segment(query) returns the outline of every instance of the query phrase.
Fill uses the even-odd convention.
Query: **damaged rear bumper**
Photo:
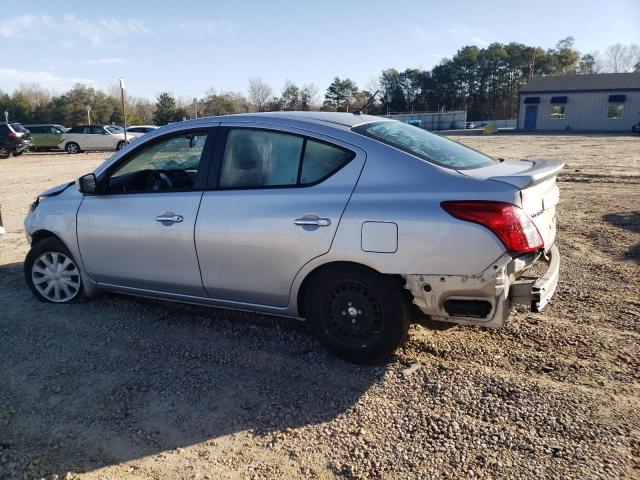
[[[507,254],[504,255],[478,275],[403,275],[406,281],[405,287],[413,294],[413,303],[433,320],[439,321],[479,325],[494,328],[501,328],[508,318],[513,303],[528,304],[533,312],[540,312],[547,304],[555,293],[559,278],[560,255],[557,247],[553,246],[545,256],[537,260],[548,264],[545,273],[538,277],[525,276],[527,271],[536,262],[536,257],[522,258],[514,258]]]
[[[560,256],[559,252],[555,244],[551,249],[548,255],[548,268],[544,274],[538,278],[534,278],[522,277],[512,284],[510,290],[511,298],[513,302],[518,303],[529,304],[532,312],[541,312],[553,296],[557,287],[559,278]]]

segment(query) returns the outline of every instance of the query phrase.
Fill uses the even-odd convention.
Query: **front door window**
[[[194,189],[200,167],[202,155],[207,136],[205,132],[200,133],[189,133],[163,140],[150,146],[135,154],[125,163],[117,168],[111,175],[108,181],[107,191],[111,193],[128,193],[147,192],[188,191]]]

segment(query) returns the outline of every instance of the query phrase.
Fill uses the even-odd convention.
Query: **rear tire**
[[[10,157],[11,155],[11,149],[8,145],[4,144],[0,144],[0,159],[6,159]]]
[[[65,149],[67,153],[72,154],[76,154],[81,152],[80,148],[78,144],[74,142],[69,142],[65,145]]]
[[[47,237],[33,245],[27,255],[24,265],[25,280],[35,297],[42,302],[57,303],[70,303],[83,300],[85,297],[80,268],[63,242],[56,237]]]
[[[360,364],[377,363],[388,357],[406,338],[409,326],[409,306],[403,294],[401,286],[393,277],[383,275],[364,267],[336,265],[321,271],[311,278],[305,290],[304,305],[307,320],[313,333],[323,347],[333,354],[347,361]]]

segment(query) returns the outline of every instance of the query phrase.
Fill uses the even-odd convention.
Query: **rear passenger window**
[[[285,187],[312,184],[327,178],[348,163],[356,155],[350,151],[297,135],[265,130],[244,128],[229,130],[223,156],[219,186],[225,188]]]
[[[304,155],[300,182],[303,184],[308,184],[317,182],[329,176],[347,164],[354,156],[352,152],[333,146],[323,143],[311,140],[307,140]]]
[[[220,187],[252,187],[275,186],[291,186],[297,184],[298,167],[300,160],[304,139],[298,136],[276,132],[247,129],[231,129],[228,134],[222,164]]]

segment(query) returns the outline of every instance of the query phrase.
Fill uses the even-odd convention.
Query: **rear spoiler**
[[[502,176],[493,176],[489,179],[513,185],[521,189],[540,183],[558,174],[564,166],[564,162],[560,160],[550,159],[528,159],[519,161],[524,162],[528,162],[533,163],[531,167],[514,175]]]

